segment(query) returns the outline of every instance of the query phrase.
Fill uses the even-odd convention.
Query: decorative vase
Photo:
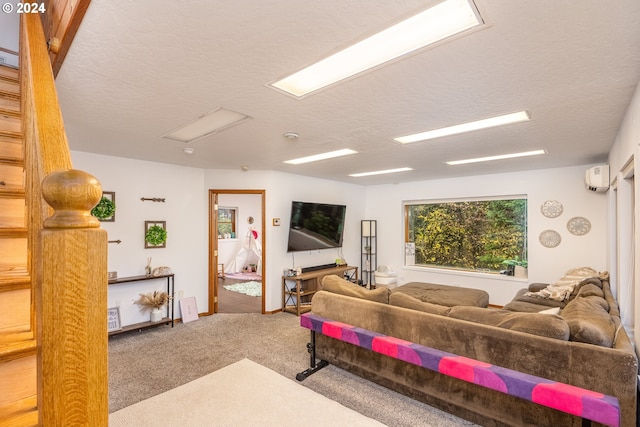
[[[158,322],[162,321],[163,315],[162,310],[159,308],[154,308],[151,312],[150,317],[150,321],[156,323],[154,322]]]
[[[515,266],[514,272],[514,276],[520,278],[527,278],[528,276],[528,269],[522,266]]]

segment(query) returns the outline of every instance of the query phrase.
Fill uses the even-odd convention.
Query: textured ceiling
[[[377,0],[188,1],[142,0],[131,2],[93,0],[57,78],[57,86],[72,150],[205,168],[226,169],[275,170],[361,184],[374,184],[567,166],[604,162],[640,77],[640,2],[636,0],[538,0],[534,1],[476,0],[476,5],[487,25],[482,28],[298,100],[272,89],[268,84],[424,8],[434,2]],[[529,122],[406,145],[395,144],[394,137],[526,109],[533,119]],[[252,120],[189,144],[162,139],[162,135],[220,106],[252,116]],[[548,155],[449,167],[445,161],[523,151],[546,148]],[[358,150],[359,154],[305,165],[288,165],[282,161],[343,148]],[[408,166],[414,171],[354,179],[347,174]],[[286,131],[301,134],[297,142],[284,138]],[[194,147],[194,155],[182,154],[184,146]]]

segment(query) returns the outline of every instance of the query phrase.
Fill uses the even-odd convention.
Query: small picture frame
[[[118,331],[122,330],[119,307],[108,308],[107,315],[107,326],[108,332]]]
[[[104,222],[114,222],[115,220],[116,205],[115,204],[115,192],[103,191],[99,202],[91,210],[91,215],[98,219],[99,221]]]
[[[198,319],[198,312],[196,302],[196,297],[188,297],[186,298],[180,299],[179,303],[180,305],[182,322],[186,323],[194,321]]]
[[[166,221],[145,221],[145,249],[152,248],[166,248],[167,233],[166,228]]]

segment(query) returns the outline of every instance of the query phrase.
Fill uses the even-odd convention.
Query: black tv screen
[[[346,206],[342,205],[302,202],[292,201],[291,217],[288,242],[288,252],[302,251],[324,249],[337,248],[342,246],[343,235]]]

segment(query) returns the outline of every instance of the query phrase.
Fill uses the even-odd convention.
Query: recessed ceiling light
[[[186,154],[190,155],[194,153],[194,148],[190,147],[185,147],[184,149],[183,147],[183,152]]]
[[[393,139],[396,141],[405,144],[457,134],[483,129],[498,126],[517,123],[530,120],[529,112],[525,111],[503,115],[475,121],[465,123],[406,136]]]
[[[446,164],[451,165],[458,165],[472,163],[482,162],[522,157],[545,154],[548,152],[545,150],[536,150],[532,151],[516,153],[500,155],[478,158],[446,162]]]
[[[198,118],[162,136],[164,138],[185,142],[191,142],[202,138],[225,129],[249,119],[249,116],[223,108],[219,109],[201,116]]]
[[[286,138],[286,139],[294,141],[298,139],[299,138],[299,134],[294,132],[287,132],[282,135]]]
[[[285,78],[270,85],[298,97],[302,96],[417,50],[482,24],[483,22],[473,3],[468,0],[447,0],[394,25]]]
[[[293,164],[300,164],[318,161],[327,159],[349,155],[357,153],[358,152],[350,149],[342,149],[340,150],[334,151],[315,155],[284,161],[284,163]]]
[[[403,167],[401,168],[391,169],[375,171],[359,173],[349,174],[349,176],[354,177],[361,177],[375,175],[394,173],[401,172],[410,171],[414,169],[407,167]]]

